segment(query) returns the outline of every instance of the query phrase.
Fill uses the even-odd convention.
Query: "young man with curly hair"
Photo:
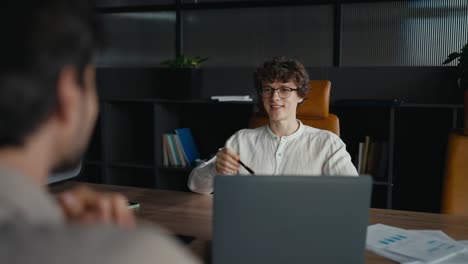
[[[305,68],[298,60],[282,57],[276,57],[265,62],[256,69],[255,76],[255,83],[261,103],[269,119],[269,124],[255,129],[243,129],[237,132],[227,140],[225,147],[219,150],[216,157],[194,169],[189,177],[188,186],[194,192],[206,194],[213,192],[213,182],[215,175],[223,174],[227,175],[250,174],[240,165],[239,160],[245,161],[258,175],[332,175],[355,176],[357,172],[342,140],[331,132],[304,125],[296,117],[297,107],[305,100],[309,90],[309,77]]]

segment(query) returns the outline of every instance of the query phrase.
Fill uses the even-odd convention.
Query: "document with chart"
[[[381,224],[378,224],[369,226],[367,231],[366,248],[375,253],[402,263],[439,263],[443,261],[443,263],[465,263],[460,261],[468,261],[468,256],[462,253],[466,253],[466,245],[453,240],[442,232],[437,230],[432,231],[415,231],[398,228]],[[450,261],[456,259],[456,262]]]

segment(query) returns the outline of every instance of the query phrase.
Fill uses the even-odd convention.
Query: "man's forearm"
[[[189,177],[188,183],[188,187],[191,191],[202,194],[209,194],[213,192],[213,188],[215,173],[216,175],[215,168],[215,163],[213,159],[199,166],[192,171]]]

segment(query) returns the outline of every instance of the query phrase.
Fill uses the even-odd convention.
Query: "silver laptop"
[[[329,176],[216,176],[215,179],[214,214],[213,264],[236,264],[315,263],[364,263],[366,228],[368,224],[368,214],[372,185],[370,176],[349,177]]]

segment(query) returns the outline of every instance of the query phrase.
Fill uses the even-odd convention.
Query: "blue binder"
[[[177,128],[179,129],[175,129],[176,135],[178,136],[183,149],[184,154],[187,158],[189,164],[193,166],[194,164],[195,166],[195,160],[200,158],[200,155],[198,151],[194,140],[190,129],[188,128]]]

